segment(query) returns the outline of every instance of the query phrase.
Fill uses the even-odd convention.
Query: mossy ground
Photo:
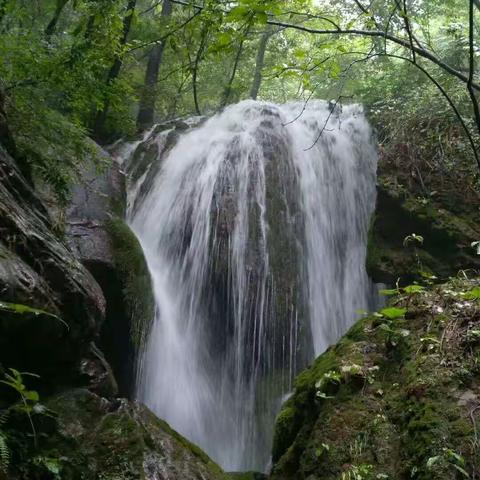
[[[480,302],[475,297],[477,281],[454,279],[443,285],[415,293],[400,292],[390,301],[395,308],[405,309],[405,314],[392,319],[379,315],[372,315],[358,322],[339,343],[320,356],[312,366],[297,378],[294,394],[286,403],[277,420],[273,454],[274,460],[273,479],[423,479],[477,478],[480,466],[480,440],[477,434],[480,410]]]

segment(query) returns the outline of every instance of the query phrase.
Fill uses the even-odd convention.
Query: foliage
[[[379,312],[381,314],[380,315],[392,320],[398,318],[403,317],[406,312],[406,308],[388,307],[383,309]]]
[[[425,2],[402,6],[395,0],[324,2],[309,0],[239,0],[227,3],[206,1],[199,7],[191,1],[175,3],[170,18],[161,18],[162,2],[151,0],[136,0],[133,10],[127,10],[127,0],[83,0],[59,2],[48,0],[34,7],[24,2],[5,0],[0,22],[1,89],[7,97],[6,108],[15,138],[34,166],[63,192],[83,154],[79,152],[78,135],[91,131],[95,112],[108,107],[107,138],[134,133],[136,104],[141,91],[147,59],[153,46],[160,42],[164,45],[154,102],[158,119],[191,114],[198,109],[207,113],[218,109],[228,88],[230,103],[247,98],[251,89],[252,72],[259,67],[262,80],[260,99],[280,102],[318,97],[356,100],[364,103],[373,122],[378,125],[382,151],[389,158],[400,155],[409,168],[427,170],[425,154],[445,175],[460,163],[473,160],[469,142],[451,106],[428,75],[441,84],[465,121],[468,131],[474,132],[475,126],[465,82],[456,74],[469,68],[468,10],[465,2],[457,0]],[[52,148],[58,145],[79,155],[62,155],[62,149],[47,155],[37,152],[37,137]],[[259,65],[257,54],[265,31],[269,36],[264,57]],[[378,31],[381,37],[342,33],[349,31]],[[120,62],[118,76],[110,77],[115,60]],[[125,19],[132,20],[125,39]],[[72,164],[62,165],[61,158],[74,159]],[[417,53],[412,53],[411,34],[417,47]],[[478,55],[478,45],[474,43],[475,60]],[[475,70],[472,80],[479,81]],[[400,113],[405,121],[397,122]]]
[[[341,480],[368,480],[374,478],[372,475],[373,466],[368,464],[363,464],[359,465],[350,465],[343,473],[342,471]]]
[[[470,479],[470,475],[466,472],[465,468],[466,464],[464,457],[460,455],[451,449],[447,448],[443,448],[441,454],[428,458],[426,463],[427,469],[435,471],[434,470],[441,466],[447,466],[451,468],[453,473],[456,471],[460,473],[463,478]]]

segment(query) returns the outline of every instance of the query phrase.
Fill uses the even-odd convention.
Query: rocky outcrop
[[[272,480],[288,479],[389,478],[441,479],[476,478],[480,471],[477,433],[480,410],[480,371],[477,364],[480,351],[480,291],[477,280],[457,280],[426,290],[416,284],[397,291],[389,307],[358,322],[339,343],[328,350],[297,378],[293,395],[285,404],[277,420],[274,443]]]
[[[106,299],[105,321],[100,332],[99,345],[113,369],[118,385],[120,395],[129,397],[133,394],[136,355],[142,344],[154,314],[154,303],[150,278],[142,250],[135,236],[124,221],[126,200],[125,177],[118,164],[103,151],[103,171],[100,173],[93,167],[82,175],[81,182],[72,188],[72,197],[66,213],[67,221],[67,240],[75,255],[92,274],[101,287]]]
[[[470,244],[480,239],[480,230],[477,219],[480,202],[478,195],[470,194],[468,200],[458,196],[458,191],[444,193],[446,185],[435,177],[429,180],[428,187],[423,183],[414,182],[409,172],[402,171],[400,166],[382,158],[379,165],[377,206],[369,235],[367,266],[370,276],[377,282],[394,285],[399,278],[402,285],[433,275],[444,280],[464,269],[480,269],[480,258]],[[413,234],[423,237],[422,243],[415,241],[405,243],[405,238]]]
[[[87,265],[93,265],[97,263],[108,264],[114,269],[115,261],[105,224],[114,216],[124,218],[126,197],[125,188],[125,176],[118,165],[103,151],[100,166],[91,165],[87,171],[83,173],[78,183],[72,187],[71,198],[66,212],[67,222],[67,238],[72,249],[80,260]]]
[[[92,353],[92,344],[100,328],[105,311],[105,299],[99,286],[88,271],[54,233],[50,219],[40,200],[21,175],[11,157],[0,147],[0,300],[4,303],[0,320],[0,361],[3,365],[37,373],[42,376],[44,387],[48,389],[58,384],[77,384],[86,382],[82,368],[83,360],[93,361],[102,370],[102,364],[95,360],[96,355]],[[19,304],[42,310],[47,313],[21,310]],[[61,317],[61,321],[51,314]]]

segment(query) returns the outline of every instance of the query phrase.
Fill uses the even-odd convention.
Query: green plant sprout
[[[27,415],[31,426],[34,440],[34,444],[36,447],[37,439],[36,432],[32,417],[32,413],[42,413],[45,411],[45,407],[39,403],[39,394],[33,390],[28,390],[24,383],[23,376],[29,376],[39,378],[39,375],[26,372],[20,372],[14,368],[9,368],[10,373],[5,373],[5,380],[0,380],[0,382],[8,386],[17,392],[20,397],[21,404],[14,407]]]

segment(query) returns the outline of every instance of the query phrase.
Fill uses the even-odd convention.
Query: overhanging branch
[[[447,72],[456,77],[466,84],[468,81],[468,77],[462,73],[447,64],[441,60],[432,53],[424,49],[417,46],[412,46],[409,41],[395,36],[385,32],[373,30],[351,29],[331,30],[333,29],[316,29],[309,27],[281,22],[273,20],[268,20],[268,24],[280,26],[286,28],[293,29],[317,35],[353,35],[371,37],[381,37],[394,43],[404,47],[410,50],[413,47],[413,51],[418,55],[429,60]],[[472,81],[472,88],[480,92],[480,85]]]

